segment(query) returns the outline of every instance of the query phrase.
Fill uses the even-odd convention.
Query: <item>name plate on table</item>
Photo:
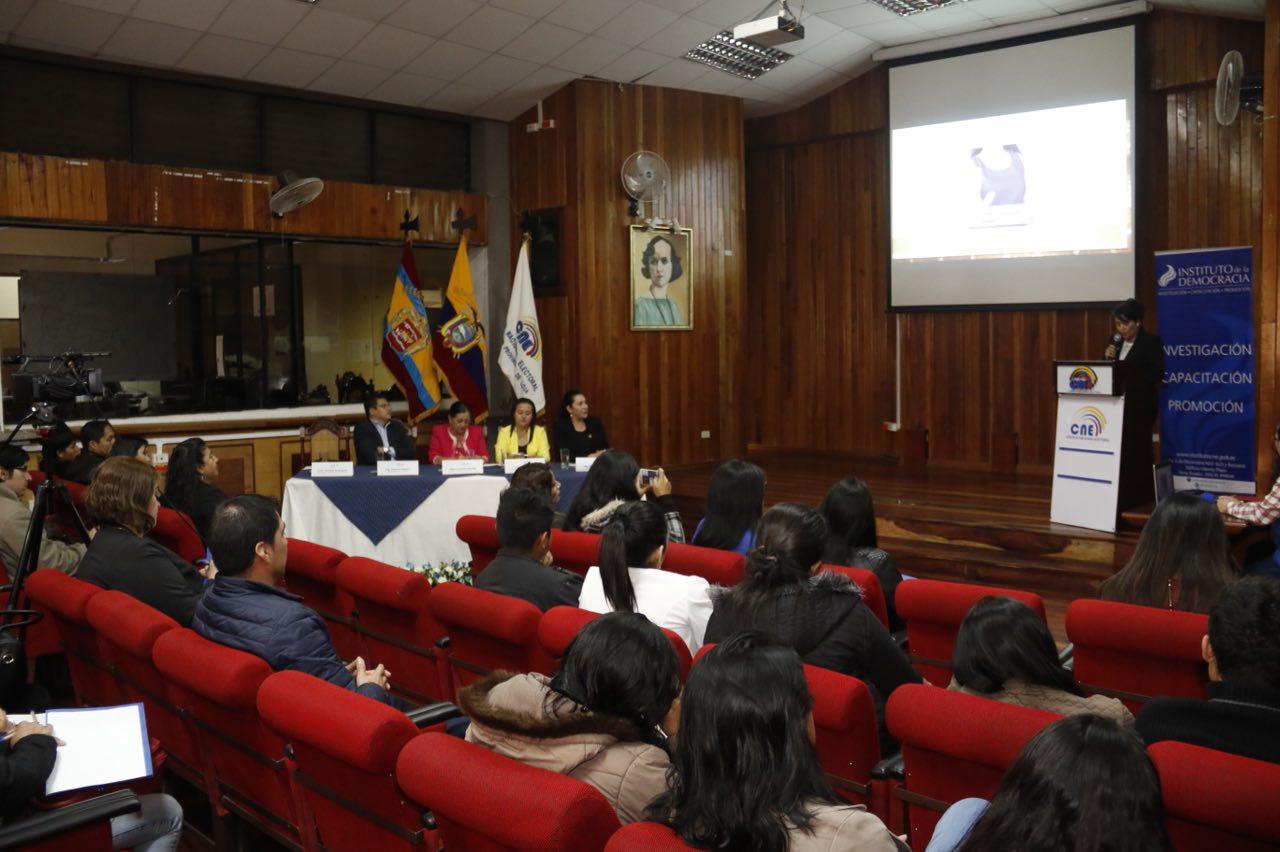
[[[442,459],[441,464],[441,471],[443,475],[484,474],[484,458],[475,458],[473,459]]]
[[[310,467],[312,477],[352,477],[354,473],[354,464],[350,461],[318,461],[312,463]]]
[[[579,472],[585,472],[589,470],[597,458],[593,456],[587,456],[585,457],[577,457],[575,460],[575,470]]]
[[[526,457],[522,458],[508,458],[504,460],[504,474],[511,474],[524,465],[531,463],[544,463],[547,459],[540,457]]]
[[[419,461],[411,459],[412,460],[385,460],[377,462],[377,476],[419,476]]]

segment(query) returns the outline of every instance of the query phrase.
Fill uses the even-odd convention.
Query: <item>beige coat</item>
[[[1118,699],[1100,695],[1082,697],[1055,688],[1028,684],[1012,679],[1005,683],[1005,689],[993,694],[980,693],[962,686],[953,678],[948,688],[966,694],[989,698],[1006,703],[1033,708],[1062,715],[1095,714],[1111,720],[1124,727],[1133,727],[1134,716]]]
[[[880,819],[868,812],[863,806],[823,804],[816,806],[814,819],[810,826],[811,834],[793,828],[790,832],[788,852],[890,852],[907,848],[899,843]]]
[[[629,720],[597,715],[567,699],[552,703],[558,696],[547,687],[549,679],[543,675],[499,672],[459,690],[458,704],[472,721],[465,739],[523,763],[574,777],[598,789],[614,808],[622,824],[643,820],[645,809],[655,796],[665,791],[669,758],[663,749],[644,742],[639,727]]]
[[[7,486],[0,485],[0,556],[6,569],[12,571],[18,563],[32,514],[31,506],[22,500]],[[42,538],[37,567],[49,567],[70,575],[74,575],[86,550],[84,543],[68,544],[51,539],[47,533]]]

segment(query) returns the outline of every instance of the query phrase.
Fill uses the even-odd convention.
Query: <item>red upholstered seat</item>
[[[821,569],[844,575],[850,579],[862,589],[862,598],[863,602],[882,624],[888,629],[888,613],[885,595],[878,578],[873,572],[867,569],[822,563]]]
[[[944,687],[951,681],[950,661],[958,628],[968,611],[979,599],[991,595],[1010,597],[1023,602],[1032,608],[1041,619],[1045,620],[1045,608],[1040,595],[999,587],[919,579],[913,579],[898,586],[896,594],[896,609],[907,626],[909,657],[920,674],[933,684]]]
[[[294,783],[314,821],[322,847],[331,850],[425,850],[436,848],[430,833],[423,828],[422,809],[408,800],[395,781],[396,760],[406,744],[420,733],[401,711],[300,672],[286,671],[271,675],[259,690],[257,704],[263,722],[290,745],[295,771]]]
[[[1150,696],[1182,696],[1202,699],[1206,697],[1207,667],[1202,658],[1201,641],[1206,634],[1208,619],[1206,615],[1096,600],[1075,600],[1067,608],[1066,629],[1069,640],[1073,643],[1074,676],[1084,690],[1118,697],[1135,713]]]
[[[871,771],[880,759],[879,738],[874,702],[868,687],[859,680],[850,676],[806,664],[804,668],[805,679],[814,700],[813,714],[817,740],[816,748],[820,764],[839,795],[853,803],[866,805],[887,817],[888,801],[886,794],[877,800],[872,796]]]
[[[735,552],[678,543],[672,543],[668,545],[662,569],[689,576],[701,576],[713,585],[730,586],[736,585],[743,575],[744,557]]]
[[[527,601],[455,583],[445,583],[433,588],[428,604],[433,615],[443,626],[450,639],[448,659],[454,680],[460,685],[469,683],[494,669],[550,674],[554,668],[554,661],[538,642],[538,631],[542,613]]]
[[[114,668],[107,663],[100,648],[97,633],[88,621],[86,610],[90,600],[102,592],[101,588],[66,575],[56,570],[46,568],[35,571],[27,578],[24,588],[35,609],[45,613],[45,619],[55,626],[61,647],[66,655],[74,688],[80,703],[87,706],[108,706],[123,701]]]
[[[156,666],[168,683],[169,700],[185,715],[189,730],[202,753],[205,789],[213,806],[231,812],[286,843],[300,843],[299,824],[284,764],[284,741],[260,722],[256,702],[259,688],[272,671],[262,658],[209,641],[187,628],[177,628],[158,637],[152,653]]]
[[[167,764],[198,786],[202,785],[202,762],[194,740],[185,726],[178,710],[169,698],[167,678],[160,674],[153,660],[154,643],[163,635],[180,627],[170,617],[119,591],[108,590],[91,597],[86,608],[87,619],[99,636],[99,644],[106,662],[114,667],[119,677],[120,699],[127,702],[140,701],[144,704],[149,734],[158,739],[168,757]]]
[[[606,852],[678,852],[697,848],[686,845],[677,833],[668,827],[660,824],[647,822],[639,822],[624,826],[610,838],[605,847]]]
[[[190,517],[179,511],[162,506],[158,512],[155,526],[150,533],[150,537],[189,563],[194,563],[205,556],[205,547]]]
[[[349,594],[337,586],[337,567],[347,556],[339,550],[291,537],[288,541],[288,554],[284,587],[291,593],[301,596],[305,604],[315,610],[326,622],[335,650],[345,659],[351,659],[362,652],[354,625],[353,615],[354,603]]]
[[[590,567],[598,565],[600,536],[594,533],[576,532],[568,532],[560,530],[552,530],[551,550],[555,565],[582,575],[586,574]]]
[[[391,673],[391,690],[413,702],[424,703],[451,697],[441,652],[435,643],[445,635],[445,629],[431,614],[426,604],[433,593],[429,583],[422,575],[374,560],[361,557],[348,557],[337,566],[336,576],[338,588],[352,598],[357,616],[353,623],[361,644],[361,653],[369,666],[384,664]]]
[[[924,850],[944,809],[964,797],[991,798],[1003,776],[1028,741],[1044,727],[1061,717],[1055,714],[919,684],[908,684],[896,689],[887,702],[886,717],[890,733],[901,745],[905,774],[903,786],[894,793],[906,802],[911,844],[916,851]]]
[[[446,734],[428,733],[413,740],[401,751],[396,770],[397,779],[407,795],[433,813],[446,850],[526,850],[586,852],[603,849],[610,836],[621,827],[613,809],[600,792],[580,780],[520,763]]]
[[[496,518],[490,516],[474,515],[466,515],[459,518],[455,528],[457,537],[469,546],[471,553],[471,568],[473,576],[477,576],[495,556],[500,547],[496,531]]]
[[[1280,848],[1280,766],[1178,742],[1159,742],[1147,750],[1159,774],[1166,811],[1166,826],[1174,848],[1180,852],[1247,852]]]
[[[600,614],[570,606],[558,606],[551,609],[542,615],[538,628],[538,640],[542,648],[557,662],[563,657],[571,641],[584,626]],[[692,664],[692,658],[688,649],[683,640],[672,631],[662,627],[663,632],[671,643],[678,657],[680,668],[680,680],[684,681]]]

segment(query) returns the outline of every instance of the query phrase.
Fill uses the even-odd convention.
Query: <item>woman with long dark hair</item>
[[[900,685],[922,681],[884,627],[862,602],[860,589],[846,576],[819,570],[826,537],[826,523],[818,512],[799,503],[782,503],[771,508],[762,518],[757,529],[756,546],[747,554],[744,579],[731,589],[717,590],[713,597],[714,610],[706,629],[705,642],[715,642],[742,630],[764,630],[796,650],[804,662],[848,674],[865,681],[875,698],[882,731],[882,751],[889,754],[898,749],[883,731],[883,707],[890,694]]]
[[[1056,646],[1045,622],[1026,604],[1008,597],[988,596],[976,602],[961,622],[953,651],[951,689],[1007,703],[1030,707],[1064,715],[1095,713],[1125,726],[1133,726],[1133,716],[1118,699],[1099,695],[1085,697],[1068,671],[1061,666]]]
[[[648,497],[659,507],[666,521],[669,541],[683,543],[685,539],[681,519],[671,497],[672,485],[662,470],[658,468],[656,478],[649,482],[643,480],[637,463],[630,454],[619,450],[606,450],[596,458],[569,507],[565,518],[564,529],[568,531],[601,532],[618,508],[627,503]]]
[[[708,582],[702,577],[688,576],[660,570],[667,546],[667,528],[661,510],[648,501],[632,501],[621,506],[613,514],[602,534],[598,565],[590,568],[583,582],[578,604],[580,608],[596,612],[620,611],[641,613],[654,623],[679,635],[693,654],[701,647],[711,609]]]
[[[803,852],[842,849],[890,852],[904,848],[875,816],[838,798],[827,781],[814,749],[813,700],[806,683],[800,659],[792,648],[770,642],[762,633],[744,632],[732,636],[706,654],[691,670],[681,701],[679,729],[672,756],[669,791],[660,796],[650,808],[651,818],[668,824],[689,844],[708,849],[729,849],[738,852]]]
[[[201,438],[189,438],[178,444],[171,452],[164,494],[168,501],[192,519],[202,539],[207,540],[209,536],[209,528],[214,510],[229,497],[213,484],[218,474],[218,458],[211,448]]]
[[[709,482],[704,515],[695,529],[691,543],[696,545],[734,551],[744,555],[754,546],[755,526],[763,512],[763,500],[766,481],[763,470],[753,463],[738,459],[732,459],[719,466],[712,475]]]
[[[1089,714],[1069,716],[1048,726],[1031,739],[1004,778],[989,805],[979,799],[964,799],[952,806],[937,825],[927,852],[1097,852],[1167,852],[1171,847],[1164,827],[1164,810],[1158,776],[1138,736],[1107,719]]]
[[[494,446],[494,462],[502,463],[506,458],[538,457],[550,461],[551,454],[547,432],[543,427],[534,422],[537,410],[535,404],[529,399],[523,397],[516,400],[511,409],[511,425],[500,427]]]
[[[559,417],[552,426],[552,439],[556,452],[571,459],[590,456],[598,456],[610,447],[602,422],[597,418],[589,415],[589,407],[584,393],[577,389],[571,389],[563,395]]]
[[[847,477],[831,487],[817,508],[827,522],[828,538],[822,561],[828,564],[870,569],[876,576],[884,593],[891,632],[905,630],[905,624],[897,613],[895,603],[896,589],[903,578],[889,554],[878,546],[875,516],[871,492],[865,482],[855,477]]]
[[[1209,613],[1222,591],[1236,577],[1223,520],[1214,505],[1192,493],[1174,493],[1160,502],[1142,531],[1134,554],[1125,567],[1101,584],[1102,599],[1153,607]]]
[[[549,679],[545,675],[497,672],[458,691],[458,703],[471,720],[465,739],[514,759],[574,777],[596,787],[614,807],[622,823],[643,819],[646,806],[666,788],[666,774],[670,764],[664,743],[674,731],[678,713],[679,663],[671,644],[659,628],[639,614],[619,612],[600,616],[587,624],[570,643],[558,672]]]
[[[1272,488],[1261,501],[1245,501],[1233,496],[1218,496],[1217,505],[1220,512],[1252,525],[1269,527],[1271,535],[1271,553],[1258,558],[1252,555],[1241,572],[1246,575],[1262,575],[1280,579],[1280,523],[1275,523],[1280,517],[1280,423],[1273,432]]]

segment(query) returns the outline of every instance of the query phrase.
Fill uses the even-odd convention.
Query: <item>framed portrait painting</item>
[[[631,329],[644,331],[689,330],[693,329],[692,229],[682,228],[676,231],[652,229],[633,224],[630,228],[630,291]]]

